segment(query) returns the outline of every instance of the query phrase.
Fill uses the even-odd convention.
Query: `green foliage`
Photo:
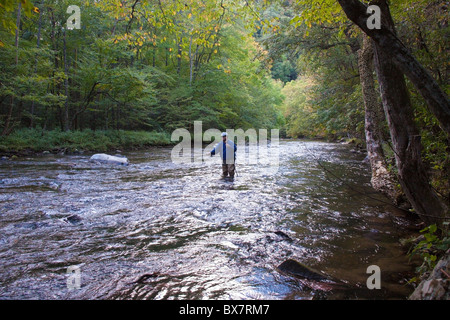
[[[317,114],[314,109],[310,99],[308,98],[314,85],[313,80],[304,77],[295,81],[291,81],[285,85],[282,91],[285,97],[284,103],[286,120],[287,124],[286,125],[287,135],[295,138],[308,137],[318,137],[324,135],[323,127],[317,121]]]
[[[10,34],[14,34],[16,30],[16,20],[11,12],[17,11],[20,2],[21,6],[21,11],[24,12],[27,17],[31,17],[34,12],[38,12],[38,9],[34,7],[32,1],[28,0],[0,0],[0,19],[1,23],[0,27],[0,31],[6,31],[10,33]],[[1,48],[4,44],[0,36],[0,46]]]
[[[411,258],[417,255],[423,260],[422,264],[417,268],[417,272],[422,276],[427,273],[433,270],[438,260],[450,247],[450,234],[448,228],[448,224],[449,223],[445,224],[446,230],[440,230],[435,224],[428,226],[420,231],[422,233],[423,239],[416,244],[409,253],[410,258]],[[416,276],[409,282],[414,282],[418,280]]]
[[[402,35],[402,39],[414,54],[421,64],[425,66],[437,81],[441,88],[448,93],[450,88],[447,69],[449,58],[449,51],[444,49],[449,33],[447,4],[443,1],[422,0],[413,2],[405,1],[399,1],[391,4],[392,13],[396,22],[398,32]],[[450,158],[448,138],[444,131],[440,129],[437,119],[431,114],[424,100],[412,85],[408,84],[415,113],[415,118],[418,128],[420,128],[423,148],[422,157],[429,167],[431,175],[431,183],[435,190],[441,195],[442,199],[450,206]]]
[[[0,38],[6,40],[0,51],[0,133],[6,135],[21,127],[69,130],[126,130],[171,131],[177,128],[192,128],[194,120],[202,120],[205,128],[277,128],[285,122],[279,108],[282,102],[281,86],[270,78],[269,70],[263,69],[259,54],[262,50],[252,37],[255,14],[249,6],[244,7],[237,1],[147,1],[127,2],[115,0],[105,0],[93,2],[80,0],[50,0],[36,4],[41,12],[22,16],[19,31],[19,46],[15,45],[13,36],[0,29]],[[65,23],[70,15],[66,12],[68,5],[78,5],[81,10],[81,30],[65,30]],[[13,9],[5,13],[13,21],[16,15]]]
[[[357,57],[358,39],[354,37],[354,28],[344,28],[338,4],[325,2],[323,6],[311,1],[298,1],[290,5],[272,6],[264,14],[274,21],[276,31],[270,31],[260,34],[258,39],[265,47],[267,51],[267,60],[273,60],[272,76],[287,83],[288,65],[289,61],[295,61],[295,72],[299,77],[294,84],[287,84],[283,90],[286,98],[283,108],[287,119],[287,134],[294,137],[320,137],[334,139],[341,137],[356,137],[364,140],[364,108],[358,74]],[[312,14],[320,8],[322,13]]]
[[[7,152],[12,151],[19,152],[29,150],[36,152],[59,150],[63,150],[72,151],[76,150],[93,151],[102,151],[104,152],[119,149],[123,149],[127,150],[157,145],[171,145],[170,134],[158,132],[111,130],[93,131],[89,129],[81,131],[66,131],[56,130],[46,131],[39,129],[21,129],[15,131],[10,135],[2,139],[0,143],[0,152]]]
[[[281,80],[284,83],[286,83],[297,79],[297,73],[296,69],[291,61],[289,61],[285,55],[284,55],[281,60],[282,61],[277,61],[273,66],[271,70],[271,72],[272,78]]]

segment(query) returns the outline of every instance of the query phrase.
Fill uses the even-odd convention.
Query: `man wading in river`
[[[228,140],[227,133],[223,131],[222,136],[222,141],[217,144],[211,152],[211,157],[217,153],[219,153],[222,159],[222,169],[223,177],[229,177],[233,179],[235,174],[235,164],[236,154],[237,148],[233,141]]]

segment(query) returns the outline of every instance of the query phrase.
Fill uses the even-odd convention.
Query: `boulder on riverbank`
[[[125,166],[129,164],[128,159],[124,157],[113,156],[105,154],[95,154],[90,158],[89,162],[97,162],[109,164],[124,165],[126,165]]]
[[[428,278],[422,281],[409,298],[411,300],[450,300],[450,280],[449,276],[450,272],[450,250],[448,250],[443,258],[438,262]]]

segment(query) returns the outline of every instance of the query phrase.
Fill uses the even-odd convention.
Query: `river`
[[[362,162],[364,155],[350,152],[349,145],[310,141],[281,140],[279,148],[279,167],[277,171],[267,169],[261,164],[237,164],[238,175],[233,182],[220,179],[221,167],[218,157],[208,158],[202,163],[174,164],[170,159],[171,148],[155,148],[125,153],[131,163],[128,167],[89,163],[89,155],[43,155],[0,162],[0,299],[405,299],[414,289],[406,283],[414,270],[399,240],[415,231],[417,222],[389,204],[371,188],[368,165]],[[350,289],[325,292],[311,289],[295,278],[277,271],[276,267],[287,259],[294,259],[347,283]],[[378,265],[381,271],[381,289],[369,290],[366,285],[369,265]],[[72,289],[73,274],[66,273],[71,265],[76,269],[80,286]]]

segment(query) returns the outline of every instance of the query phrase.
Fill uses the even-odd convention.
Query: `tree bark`
[[[19,33],[21,17],[21,11],[22,5],[20,1],[19,3],[17,17],[16,24],[15,39],[16,55],[15,60],[16,68],[18,67],[19,51]],[[2,131],[1,136],[8,136],[11,131],[10,124],[12,117],[13,110],[14,104],[14,95],[11,95],[10,99],[10,103],[7,116],[6,119],[4,128]]]
[[[389,26],[391,17],[382,13],[381,25],[381,29],[370,29],[367,25],[367,21],[370,15],[368,14],[366,5],[357,0],[338,0],[338,1],[348,18],[362,29],[362,31],[372,38],[380,49],[384,51],[387,57],[391,58],[396,67],[409,78],[425,100],[430,110],[435,116],[439,122],[442,129],[450,136],[450,103],[448,97],[439,86],[435,80],[423,66],[416,60],[408,49],[403,44]],[[383,8],[387,2],[384,0],[377,0],[372,3]]]
[[[177,74],[180,74],[181,70],[181,63],[182,47],[181,47],[183,39],[184,38],[180,37],[180,40],[177,45],[178,48],[177,53]]]
[[[40,47],[40,42],[42,26],[42,12],[43,11],[39,10],[39,20],[38,24],[37,43],[37,49],[41,48]],[[33,99],[30,112],[31,113],[30,122],[30,128],[33,128],[34,126],[34,120],[35,106],[35,102]],[[37,74],[38,60],[37,53],[36,55],[35,62],[35,67],[34,72],[35,76]]]
[[[399,181],[406,196],[417,214],[428,224],[435,223],[439,224],[443,222],[442,218],[446,215],[447,209],[429,184],[429,178],[421,157],[421,138],[414,122],[414,116],[409,95],[404,76],[391,57],[379,44],[374,41],[375,67],[377,73],[383,105],[384,111],[387,118],[395,154]],[[395,29],[392,21],[387,3],[384,0],[380,5],[381,10],[389,27],[391,33],[395,35]]]
[[[189,57],[190,69],[190,73],[189,82],[190,86],[192,86],[193,76],[193,63],[192,50],[192,46],[193,38],[192,33],[190,37],[189,48]]]
[[[17,17],[16,25],[15,38],[16,56],[16,60],[15,58],[16,65],[18,65],[19,51],[19,33],[20,29],[21,13],[22,4],[20,1],[19,3]]]
[[[69,105],[68,107],[69,99],[69,89],[68,74],[67,53],[66,31],[64,28],[63,35],[63,43],[64,49],[63,47],[64,63],[64,72],[65,76],[64,83],[66,99],[65,103],[64,114],[64,131],[69,131],[70,127],[69,126]]]
[[[10,98],[10,103],[7,116],[6,119],[4,128],[2,131],[1,136],[5,136],[9,135],[10,131],[10,123],[12,116],[13,109],[14,103],[14,97],[12,94]]]
[[[388,169],[382,145],[381,123],[382,119],[381,108],[379,104],[375,87],[373,75],[374,68],[373,63],[374,55],[372,42],[368,36],[363,35],[363,43],[362,47],[358,52],[358,65],[365,108],[365,132],[368,155],[372,173],[371,178],[371,183],[374,189],[380,192],[389,198],[397,205],[401,197],[400,193],[395,186],[395,178]]]

